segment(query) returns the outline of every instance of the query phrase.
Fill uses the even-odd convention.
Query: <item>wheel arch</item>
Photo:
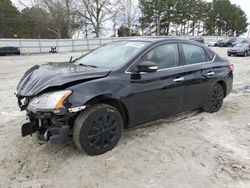
[[[122,116],[122,117],[124,121],[124,129],[126,129],[128,128],[129,118],[128,110],[125,104],[121,101],[115,98],[113,98],[109,95],[100,95],[91,99],[84,104],[88,105],[92,105],[100,103],[108,104],[108,105],[112,106],[118,110]]]
[[[219,84],[223,87],[224,93],[224,99],[226,97],[227,91],[227,87],[226,83],[222,80],[218,81],[217,84]]]

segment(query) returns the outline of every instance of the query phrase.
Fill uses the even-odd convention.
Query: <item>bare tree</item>
[[[50,16],[48,22],[49,20],[49,25],[48,30],[51,32],[55,33],[58,37],[59,38],[66,38],[64,37],[65,33],[65,29],[67,22],[67,18],[66,11],[63,9],[65,8],[62,2],[57,0],[45,0],[41,1],[42,5],[48,12]]]
[[[117,9],[116,8],[113,12],[111,19],[113,26],[113,36],[116,37],[117,35],[117,30],[118,18],[119,10]]]
[[[102,26],[104,22],[112,18],[112,13],[117,3],[116,4],[116,0],[78,0],[78,4],[79,4],[77,11],[78,14],[86,20],[85,22],[87,22],[91,24],[94,30],[96,37],[99,37],[100,35]]]
[[[70,7],[70,2],[73,2],[69,0],[63,0],[65,1],[66,9],[66,22],[68,26],[68,37],[71,38],[72,38],[73,33],[72,32],[72,24],[70,14],[71,14]]]
[[[138,5],[138,1],[132,0],[122,0],[124,1],[120,1],[118,5],[119,13],[119,17],[118,19],[121,24],[121,25],[125,26],[130,30],[132,30],[132,28],[138,21],[139,17],[139,13],[140,11]]]
[[[69,0],[41,0],[36,2],[39,7],[40,7],[47,12],[48,16],[46,19],[48,27],[48,31],[49,31],[55,34],[60,38],[72,38],[73,32],[73,28],[75,20],[74,21],[73,8],[73,2],[75,1]]]

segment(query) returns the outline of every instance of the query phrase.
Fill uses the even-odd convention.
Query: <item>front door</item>
[[[183,96],[184,90],[179,68],[180,62],[179,52],[179,48],[177,43],[169,43],[156,46],[150,51],[140,58],[140,60],[135,64],[134,69],[137,64],[143,61],[152,61],[158,65],[158,71],[154,73],[144,73],[134,74],[133,68],[130,69],[131,74],[130,79],[131,87],[133,91],[133,95],[126,99],[126,103],[129,109],[133,109],[133,112],[130,117],[133,125],[136,125],[148,121],[160,118],[170,114],[176,113],[182,110],[183,104]]]

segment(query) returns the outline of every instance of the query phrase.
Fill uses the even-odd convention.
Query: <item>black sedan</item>
[[[20,55],[20,52],[19,48],[15,47],[0,47],[0,56],[13,55]]]
[[[18,84],[17,91],[18,102],[21,110],[26,110],[29,121],[22,126],[22,135],[25,136],[37,132],[39,139],[53,143],[65,143],[71,135],[78,149],[92,155],[101,154],[114,148],[121,136],[122,130],[132,128],[144,123],[165,117],[169,115],[200,108],[207,112],[212,113],[219,111],[225,97],[232,91],[233,73],[233,65],[205,46],[194,41],[171,39],[157,40],[144,39],[113,42],[101,47],[73,61],[62,63],[51,63],[43,65],[37,65],[28,70]]]

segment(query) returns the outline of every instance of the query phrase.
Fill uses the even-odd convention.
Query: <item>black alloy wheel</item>
[[[98,155],[106,152],[114,148],[120,139],[123,126],[123,120],[118,110],[113,107],[109,105],[103,104],[99,104],[91,107],[80,113],[75,122],[74,129],[74,141],[76,145],[79,149],[84,151],[90,155]]]
[[[221,85],[217,83],[218,84],[215,84],[210,92],[206,106],[204,107],[204,111],[211,113],[214,113],[219,111],[223,103],[223,100],[225,96],[224,88],[221,86],[223,85]]]

